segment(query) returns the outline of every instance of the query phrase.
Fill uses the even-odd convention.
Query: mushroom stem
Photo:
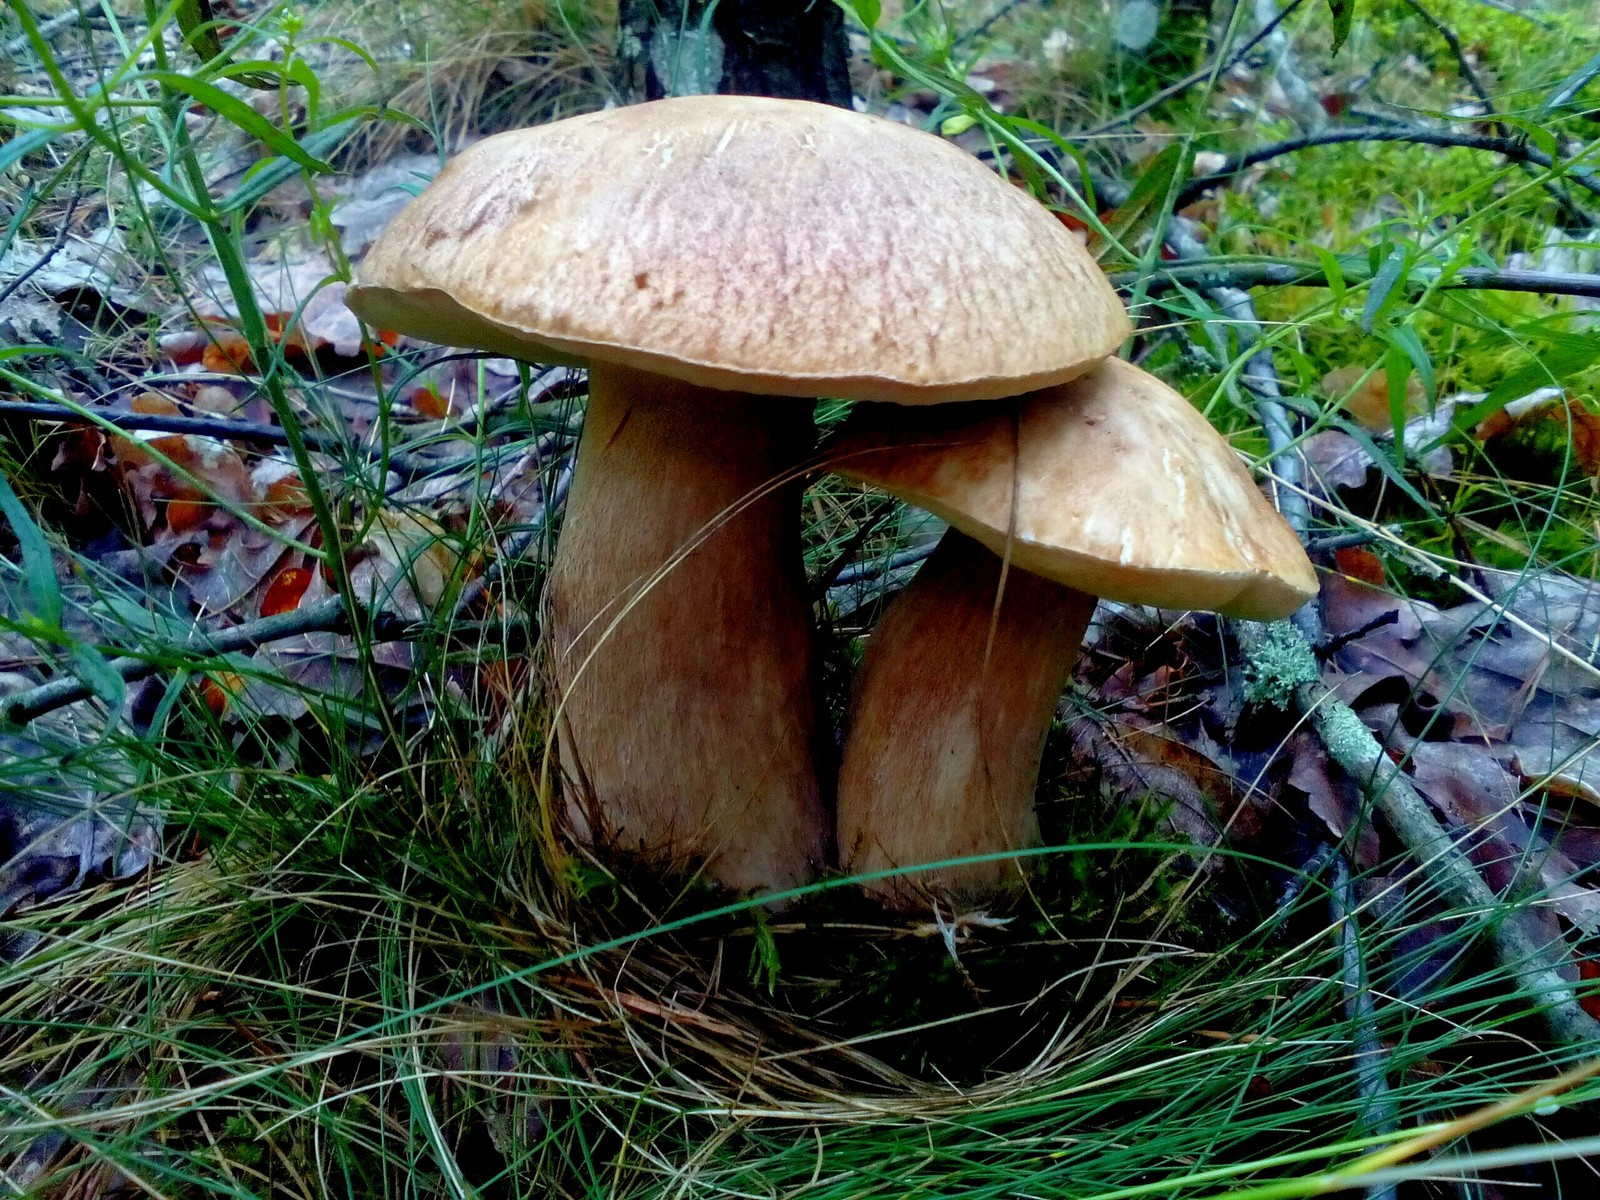
[[[1002,561],[982,544],[951,528],[904,593],[889,607],[873,631],[856,684],[838,788],[838,833],[841,855],[850,871],[863,872],[1022,848],[1038,843],[1034,791],[1047,733],[1096,604],[1094,597],[1017,569],[1006,571],[1002,593]],[[932,893],[961,901],[983,897],[1022,877],[1017,860],[997,861],[935,869],[868,885],[884,898],[904,903]]]
[[[626,367],[596,362],[591,366],[589,403],[559,547],[548,585],[547,626],[560,696],[559,753],[570,794],[569,813],[581,838],[681,869],[702,864],[713,881],[738,890],[781,889],[804,881],[824,856],[826,826],[816,775],[809,611],[800,548],[799,479],[779,483],[809,451],[814,437],[808,406],[706,388]]]

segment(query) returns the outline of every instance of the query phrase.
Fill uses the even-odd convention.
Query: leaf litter
[[[202,259],[188,275],[156,281],[141,273],[110,222],[50,245],[15,240],[0,262],[0,327],[14,343],[60,343],[68,299],[87,294],[122,311],[154,315],[166,330],[143,351],[125,341],[126,373],[146,386],[125,399],[65,370],[66,397],[91,411],[211,420],[208,433],[85,427],[63,409],[61,424],[39,426],[53,485],[71,496],[74,514],[103,533],[75,549],[76,557],[118,579],[118,589],[98,594],[75,584],[76,638],[89,645],[126,645],[130,610],[163,612],[169,642],[196,628],[219,630],[315,604],[334,595],[329,576],[310,552],[321,539],[298,467],[279,438],[260,440],[276,426],[239,324],[239,307],[218,264]],[[403,438],[405,471],[391,469],[355,510],[347,566],[356,599],[405,622],[430,621],[484,565],[482,556],[461,553],[461,537],[479,512],[491,520],[476,536],[538,528],[572,436],[564,414],[541,442],[497,447],[500,425],[516,435],[524,370],[509,360],[440,352],[379,331],[371,343],[344,302],[344,284],[328,250],[269,230],[247,268],[252,290],[277,348],[298,370],[284,377],[303,424],[346,448],[313,452],[315,468],[332,476],[385,459],[377,437]],[[160,850],[161,818],[120,798],[135,775],[132,764],[106,773],[105,763],[127,760],[124,740],[139,736],[162,687],[151,679],[109,711],[100,698],[74,702],[0,737],[0,914],[145,869]],[[240,737],[262,719],[296,722],[330,699],[358,702],[369,686],[363,654],[349,633],[311,631],[259,647],[192,684],[192,691]],[[413,154],[324,186],[341,255],[355,260],[438,166],[437,156]],[[22,692],[73,668],[51,644],[11,631],[0,648],[0,695]],[[429,705],[413,678],[415,648],[404,640],[379,641],[370,648],[370,670],[405,710]],[[542,375],[532,401],[553,412],[583,386],[581,373],[559,370]],[[10,630],[27,629],[23,608],[0,592],[0,617]],[[279,230],[307,224],[309,204],[284,200]],[[67,765],[92,759],[102,766],[93,779]],[[0,947],[8,957],[28,947]]]

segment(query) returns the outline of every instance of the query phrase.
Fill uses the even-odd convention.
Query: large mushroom
[[[825,853],[826,830],[815,765],[807,602],[800,560],[797,466],[812,448],[810,406],[783,399],[824,397],[920,404],[1010,396],[1075,377],[1115,349],[1128,332],[1122,306],[1078,241],[1030,197],[937,136],[814,102],[701,95],[596,113],[488,138],[457,157],[371,248],[348,302],[369,323],[427,339],[543,361],[581,361],[591,371],[587,418],[549,590],[547,634],[563,694],[560,761],[578,796],[580,833],[660,859],[704,864],[711,878],[737,889],[780,888],[803,880]]]
[[[839,783],[838,831],[841,859],[853,871],[867,872],[1017,849],[1038,843],[1033,793],[1046,735],[1098,597],[1265,620],[1287,617],[1316,593],[1315,572],[1292,531],[1254,485],[1231,447],[1183,397],[1137,367],[1112,359],[1078,380],[1011,401],[911,411],[858,406],[830,449],[833,471],[890,492],[947,520],[952,527],[909,587],[891,604],[872,633],[855,688]],[[998,859],[879,881],[873,890],[902,903],[930,895],[977,903],[1021,876],[1018,860]]]

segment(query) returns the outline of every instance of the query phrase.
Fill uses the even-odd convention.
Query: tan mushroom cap
[[[806,101],[737,96],[692,96],[593,113],[488,138],[458,155],[376,241],[348,294],[349,306],[368,323],[426,339],[533,359],[613,361],[713,388],[770,394],[929,403],[1010,396],[1075,377],[1116,349],[1130,330],[1122,304],[1083,246],[1047,209],[941,138],[886,120]]]
[[[1196,608],[1263,621],[1287,617],[1317,593],[1315,570],[1290,527],[1261,494],[1229,445],[1188,401],[1151,375],[1113,358],[1079,380],[1021,397],[1016,404],[948,406],[919,412],[864,405],[853,413],[832,448],[832,470],[882,489],[934,513],[999,554],[1005,554],[1012,524],[1014,463],[1021,460],[1010,560],[1020,568],[1098,596],[1170,608]]]

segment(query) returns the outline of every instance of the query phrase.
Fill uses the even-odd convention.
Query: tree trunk
[[[811,100],[850,107],[851,95],[843,14],[833,0],[672,0],[623,0],[619,14],[618,67],[620,91],[629,103],[678,95],[714,93],[760,95]]]

